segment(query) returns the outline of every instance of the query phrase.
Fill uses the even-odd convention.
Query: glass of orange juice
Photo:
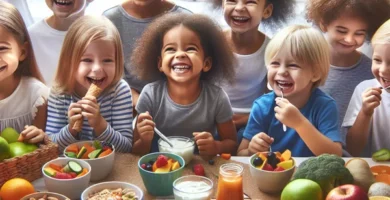
[[[229,163],[221,165],[219,172],[219,176],[217,194],[217,200],[243,200],[244,196],[243,191],[243,168],[241,165],[233,163]]]

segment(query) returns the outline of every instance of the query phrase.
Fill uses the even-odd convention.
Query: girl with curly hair
[[[258,30],[261,22],[268,26],[274,28],[286,21],[293,12],[294,1],[278,0],[224,0],[222,2],[225,21],[231,27],[224,32],[237,60],[235,85],[224,84],[223,88],[228,94],[234,112],[233,119],[238,131],[237,139],[240,143],[244,130],[248,120],[252,104],[254,100],[266,92],[267,80],[266,76],[267,70],[264,61],[264,55],[265,49],[270,39],[263,33]]]
[[[135,128],[135,142],[133,148],[133,152],[141,154],[158,151],[158,137],[154,132],[155,127],[168,136],[178,136],[193,137],[200,155],[208,155],[212,156],[223,153],[234,153],[236,149],[236,132],[232,117],[233,113],[226,93],[219,87],[215,85],[224,80],[234,81],[234,58],[223,34],[216,24],[206,16],[181,14],[169,14],[156,20],[146,29],[144,34],[138,42],[132,57],[132,61],[136,66],[133,71],[143,80],[156,81],[145,86],[140,95],[136,110],[139,114]],[[213,134],[218,134],[221,140],[217,141],[213,139]]]
[[[309,0],[307,6],[306,18],[320,28],[325,34],[330,47],[330,69],[327,81],[321,89],[335,99],[337,103],[339,111],[339,124],[340,126],[346,113],[347,108],[355,87],[361,82],[373,78],[371,71],[371,59],[357,50],[358,48],[362,46],[365,40],[369,41],[373,34],[379,27],[383,23],[390,18],[390,2],[387,0],[372,0],[368,1],[364,0]],[[346,130],[341,130],[344,141],[345,141]]]

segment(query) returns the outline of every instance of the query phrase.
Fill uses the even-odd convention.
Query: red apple
[[[359,187],[355,185],[349,184],[345,184],[347,185],[342,185],[331,190],[328,194],[326,198],[326,200],[369,200],[368,195],[364,190]]]

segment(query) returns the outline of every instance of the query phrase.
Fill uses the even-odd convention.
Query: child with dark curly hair
[[[380,25],[390,18],[390,2],[386,0],[309,0],[307,6],[306,18],[320,28],[326,35],[327,40],[330,46],[330,63],[331,65],[327,81],[321,89],[335,99],[339,110],[339,125],[340,127],[346,113],[347,108],[355,87],[361,82],[373,78],[371,71],[371,59],[357,50],[360,47],[364,44],[365,40],[369,40]],[[344,141],[346,136],[346,130],[340,130]]]
[[[158,151],[158,136],[154,134],[154,126],[167,136],[178,136],[193,137],[200,155],[208,155],[212,156],[223,153],[234,153],[237,147],[236,138],[236,130],[232,118],[233,113],[227,94],[219,87],[215,85],[225,80],[232,83],[234,79],[234,58],[223,34],[216,24],[206,16],[200,15],[176,14],[169,14],[158,19],[149,26],[142,37],[138,42],[132,57],[132,61],[135,65],[134,71],[141,79],[155,82],[146,85],[140,95],[136,110],[139,114],[135,129],[135,141],[132,152],[142,154]],[[218,133],[221,141],[214,140],[213,135]]]
[[[237,60],[235,85],[224,84],[222,87],[228,94],[234,112],[233,119],[238,131],[237,139],[240,144],[249,116],[253,101],[266,92],[267,84],[267,69],[264,60],[264,55],[265,49],[270,39],[263,33],[258,30],[261,22],[268,26],[274,28],[286,21],[293,12],[294,1],[276,0],[223,0],[222,4],[223,6],[225,22],[231,27],[224,32],[229,44],[231,47]]]

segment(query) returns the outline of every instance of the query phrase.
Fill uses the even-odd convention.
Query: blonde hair
[[[28,32],[22,17],[17,9],[11,4],[4,1],[0,1],[0,26],[5,28],[9,32],[11,33],[20,45],[24,45],[26,43],[27,50],[27,55],[25,59],[19,63],[17,70],[15,71],[15,75],[20,77],[21,76],[27,76],[34,77],[43,83],[43,79],[39,70],[37,66],[30,39]]]
[[[385,22],[385,23],[381,25],[375,33],[371,41],[372,45],[374,46],[376,44],[390,44],[390,19]]]
[[[74,91],[75,81],[75,75],[77,72],[81,58],[90,43],[99,40],[107,40],[112,41],[115,47],[115,60],[116,66],[114,79],[108,88],[112,87],[118,83],[122,77],[124,70],[123,62],[124,64],[122,45],[119,33],[110,20],[103,16],[83,16],[75,21],[70,27],[65,37],[59,60],[57,71],[55,77],[53,88],[52,87],[53,92],[60,94],[72,94]]]
[[[319,80],[314,83],[313,88],[315,88],[324,84],[327,78],[330,66],[329,47],[327,42],[321,33],[317,30],[311,27],[302,25],[293,25],[285,28],[275,35],[269,43],[266,49],[265,54],[265,62],[268,67],[272,58],[278,54],[281,49],[288,50],[296,61],[307,65],[311,67],[315,75],[319,76]]]

